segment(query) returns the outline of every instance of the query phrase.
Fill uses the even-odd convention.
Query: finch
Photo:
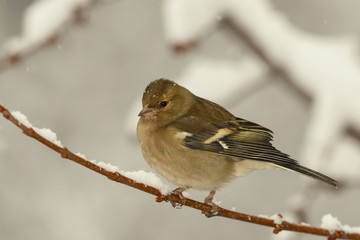
[[[205,203],[213,205],[212,201],[215,191],[234,178],[245,175],[254,170],[263,169],[284,169],[296,172],[313,178],[337,188],[337,181],[323,174],[300,165],[297,161],[278,150],[271,144],[273,132],[265,127],[235,116],[220,105],[195,95],[185,88],[168,79],[159,79],[150,83],[146,88],[143,94],[142,103],[143,108],[139,114],[140,118],[137,127],[137,135],[140,142],[143,156],[147,163],[162,176],[179,188],[172,191],[182,197],[182,192],[190,188],[202,190],[209,190],[210,194],[205,198]]]

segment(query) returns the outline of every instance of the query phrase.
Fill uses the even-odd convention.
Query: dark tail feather
[[[281,165],[275,164],[278,166],[284,168],[288,170],[297,172],[313,178],[324,182],[336,188],[338,187],[338,185],[337,181],[323,174],[305,167],[297,164],[287,164]]]

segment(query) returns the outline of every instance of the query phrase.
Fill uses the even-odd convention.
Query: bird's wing
[[[182,118],[175,121],[173,126],[186,134],[182,134],[184,141],[184,145],[189,148],[211,152],[241,160],[255,160],[267,162],[286,167],[289,165],[297,164],[297,161],[292,159],[286,154],[281,152],[271,145],[272,136],[272,131],[255,123],[250,122],[246,120],[238,118],[228,121],[222,124],[216,124],[210,123],[198,117],[191,116]]]

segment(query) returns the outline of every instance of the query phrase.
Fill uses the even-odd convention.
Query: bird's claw
[[[209,212],[203,211],[202,212],[205,216],[209,218],[214,216],[218,215],[221,209],[218,205],[213,202],[213,198],[215,194],[215,190],[211,190],[208,196],[205,198],[204,203],[211,206],[212,208],[213,209]]]
[[[186,199],[183,195],[182,192],[186,190],[187,189],[181,188],[177,188],[170,193],[176,195],[181,199],[181,203],[176,202],[169,200],[172,206],[177,209],[181,209],[182,206],[185,205],[186,201]]]

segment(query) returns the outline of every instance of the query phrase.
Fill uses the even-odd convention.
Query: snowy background
[[[342,223],[359,226],[359,200],[360,143],[344,133],[343,128],[350,124],[360,127],[360,100],[357,92],[360,88],[359,40],[360,22],[358,1],[291,1],[287,0],[251,1],[233,5],[232,1],[182,1],[133,1],[101,1],[87,13],[85,24],[68,29],[54,46],[40,51],[19,64],[0,73],[0,103],[12,110],[20,110],[38,128],[46,127],[56,132],[62,143],[74,152],[84,153],[90,159],[111,163],[125,170],[151,170],[142,158],[140,148],[135,136],[135,129],[142,91],[150,81],[162,77],[177,81],[195,93],[220,103],[236,115],[264,125],[275,132],[275,146],[307,165],[322,171],[343,182],[345,186],[335,192],[308,184],[304,177],[286,171],[258,171],[232,182],[218,192],[216,198],[224,207],[255,215],[282,213],[289,213],[304,203],[308,209],[306,221],[320,227],[322,216],[329,213],[339,218]],[[0,239],[161,239],[168,238],[177,239],[192,238],[203,239],[236,238],[257,239],[270,238],[271,229],[250,224],[217,218],[206,219],[199,212],[186,208],[175,210],[168,204],[157,204],[154,197],[113,182],[67,160],[24,135],[10,123],[0,117]],[[314,98],[311,105],[288,84],[269,72],[267,67],[230,29],[214,25],[223,18],[225,11],[259,41],[271,60],[288,69],[292,76]],[[0,0],[0,46],[9,46],[8,39],[21,34],[24,11],[33,2],[28,0]],[[200,38],[198,46],[178,55],[172,51],[171,45]],[[192,198],[202,200],[207,193],[191,190]],[[314,196],[311,200],[300,197],[299,192]],[[0,57],[6,55],[6,49],[1,49]],[[305,239],[319,239],[307,235]],[[285,236],[283,232],[273,238]],[[302,190],[310,185],[312,190]]]

